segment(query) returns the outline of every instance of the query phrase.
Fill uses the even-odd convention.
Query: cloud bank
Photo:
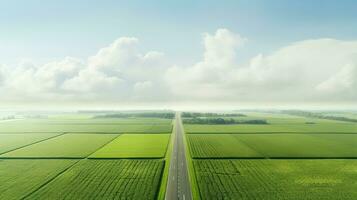
[[[353,102],[357,100],[357,41],[344,41],[333,39],[319,39],[299,41],[288,45],[266,55],[259,54],[244,62],[238,62],[237,55],[249,44],[249,40],[238,34],[225,29],[218,29],[214,34],[205,33],[203,37],[204,50],[201,60],[189,66],[178,66],[167,60],[164,53],[155,51],[139,52],[140,43],[137,38],[129,37],[123,37],[116,40],[111,44],[101,49],[94,55],[84,60],[69,57],[42,65],[36,65],[30,62],[20,64],[16,66],[10,66],[0,65],[0,101],[27,101],[31,100],[58,101],[71,101],[75,100],[99,102],[111,101],[122,102],[166,101],[229,102],[333,102],[348,101]]]

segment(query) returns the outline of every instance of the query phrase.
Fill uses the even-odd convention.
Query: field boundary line
[[[84,159],[87,157],[34,157],[36,156],[32,157],[1,157],[0,155],[0,159],[9,159],[7,160],[14,159],[12,160],[19,159],[25,159],[23,160],[29,159],[33,159],[31,160],[38,159],[36,160],[45,159],[63,159],[61,160],[66,159]]]
[[[84,159],[91,160],[164,160],[164,157],[158,158],[160,157],[132,157],[118,158],[120,157],[116,158],[95,158],[93,157],[89,158],[90,157]]]
[[[82,160],[85,160],[83,159],[78,159],[77,161],[70,165],[60,172],[55,176],[48,180],[42,184],[37,188],[20,199],[23,200],[29,198],[30,196],[41,189],[54,180],[58,177],[63,174],[71,168]]]
[[[49,140],[63,135],[67,133],[63,132],[58,134],[57,134],[48,138],[43,139],[39,141],[34,142],[20,147],[18,147],[14,149],[6,151],[2,153],[0,153],[0,157],[1,159],[1,155],[17,150],[19,150],[19,149],[27,147],[38,143],[43,142],[47,140]]]
[[[349,159],[354,160],[352,159],[357,159],[357,156],[353,157],[194,157],[191,159],[200,160],[225,160],[232,159],[241,160],[256,159],[260,159],[281,160],[285,159],[290,160],[296,159],[297,160],[305,160],[303,159],[310,160],[329,159],[341,160],[345,159]]]
[[[357,132],[187,132],[188,135],[203,134],[238,134],[249,134],[253,135],[260,134],[349,134],[354,135],[352,134],[357,134]]]
[[[161,189],[162,191],[162,184],[164,177],[163,178],[166,166],[166,160],[164,159],[162,159],[163,165],[161,168],[160,178],[158,183],[158,187],[156,189],[155,195],[154,199],[159,200],[160,194]]]
[[[124,134],[118,134],[117,136],[105,143],[96,149],[91,153],[90,153],[85,157],[88,158],[89,157],[96,152],[101,149],[105,146],[107,145],[122,135]]]
[[[137,132],[119,131],[107,132],[93,131],[95,132],[89,131],[68,131],[62,132],[64,131],[56,132],[45,132],[41,131],[27,132],[21,131],[23,132],[0,132],[0,136],[2,134],[28,134],[35,133],[39,134],[54,133],[60,134],[58,133],[75,134],[170,134],[170,132],[166,131],[161,131],[149,132],[143,131]]]
[[[144,157],[140,156],[142,157],[107,157],[109,158],[103,157],[87,157],[87,159],[92,160],[100,160],[115,159],[136,159],[140,160],[147,159],[149,160],[156,159],[158,160],[166,158],[163,156],[157,157],[153,156],[155,157],[152,156],[148,157]]]
[[[256,152],[261,155],[265,158],[268,158],[268,156],[261,152],[256,149],[257,148],[251,147],[253,146],[247,143],[248,142],[243,141],[238,138],[233,136],[235,139],[236,140],[239,142],[240,142]]]

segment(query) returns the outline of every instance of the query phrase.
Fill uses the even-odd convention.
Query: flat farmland
[[[32,132],[38,133],[43,132],[81,132],[86,133],[90,132],[101,133],[120,133],[124,132],[129,133],[166,133],[172,131],[172,120],[168,119],[155,119],[151,118],[137,119],[80,119],[58,119],[28,119],[9,121],[0,123],[0,133],[14,133],[21,132],[25,133]]]
[[[191,153],[192,158],[214,158],[235,157],[264,157],[262,155],[242,142],[238,140],[231,134],[187,134],[189,148]]]
[[[337,199],[352,200],[356,198],[357,194],[357,160],[330,160],[326,159],[322,160],[317,159],[311,160],[273,160],[257,159],[251,160],[247,159],[239,160],[228,160],[230,159],[218,160],[193,160],[195,172],[199,189],[201,199],[262,199],[273,200],[277,199],[288,200],[313,200],[320,199],[333,200]]]
[[[100,149],[90,156],[90,158],[163,158],[165,155],[167,147],[169,142],[170,134],[123,134]]]
[[[248,124],[228,125],[207,125],[189,124],[185,124],[185,130],[188,134],[193,133],[201,133],[205,134],[210,133],[253,133],[251,134],[258,133],[357,133],[357,123],[333,122],[328,123],[304,124],[303,123],[299,124],[283,124],[279,123],[275,124],[259,125]]]
[[[155,159],[147,160],[143,159],[137,160],[116,159],[112,160],[96,160],[90,159],[88,160],[84,160],[79,163],[28,197],[28,199],[155,199],[158,194],[161,176],[164,165],[164,161]]]
[[[0,124],[0,199],[130,199],[159,199],[159,193],[165,194],[167,174],[162,172],[170,158],[166,153],[170,142],[173,123],[171,119],[145,117],[141,118],[128,117],[124,118],[96,118],[91,115],[62,114],[60,115],[50,115],[43,118],[31,118],[11,120],[4,120]]]
[[[357,133],[357,123],[345,122],[333,120],[322,119],[294,116],[283,114],[263,113],[250,112],[246,113],[243,113],[247,116],[243,117],[223,117],[226,118],[231,118],[237,120],[266,120],[268,124],[224,124],[220,125],[196,124],[184,124],[186,134],[187,133],[201,133],[205,134],[210,133],[276,133]]]
[[[0,134],[0,154],[9,151],[28,145],[37,142],[53,137],[58,135],[59,134],[44,133],[38,134],[34,133],[32,134]]]
[[[25,197],[40,187],[40,186],[49,181],[65,170],[72,165],[77,162],[77,160],[69,159],[65,160],[61,159],[43,159],[39,160],[21,159],[0,159],[0,199],[12,200],[21,199]]]
[[[119,134],[65,134],[38,143],[3,154],[0,157],[7,158],[51,158],[55,157],[60,158],[83,158],[89,155],[112,140],[116,138]]]
[[[252,148],[266,157],[272,158],[277,157],[297,157],[295,158],[316,157],[335,158],[342,157],[357,158],[357,134],[311,134],[256,134],[252,135],[244,134],[234,134],[235,138]]]
[[[192,158],[244,158],[248,157],[263,158],[288,158],[292,157],[299,158],[321,157],[328,158],[357,158],[357,134],[188,134],[187,137]]]

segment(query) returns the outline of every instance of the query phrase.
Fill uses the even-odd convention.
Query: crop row
[[[252,157],[257,158],[321,158],[357,158],[357,134],[188,134],[187,136],[192,158],[248,158]]]
[[[162,170],[165,162],[161,160],[83,160],[65,173],[62,174],[51,182],[29,196],[28,199],[143,199],[153,199],[156,197],[160,181]]]
[[[340,199],[349,200],[355,199],[357,193],[355,181],[357,178],[357,160],[256,160],[247,160],[194,160],[194,166],[201,198],[206,199],[283,199],[295,200],[302,199],[310,200],[323,199]]]

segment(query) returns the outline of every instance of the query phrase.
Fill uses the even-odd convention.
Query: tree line
[[[136,117],[147,118],[158,118],[173,119],[175,116],[175,114],[170,112],[145,112],[143,113],[115,113],[109,114],[97,115],[93,118],[132,118]]]
[[[188,124],[268,124],[266,120],[257,119],[255,120],[236,120],[232,118],[227,119],[225,118],[205,118],[193,117],[195,118],[191,118],[183,119],[183,123]]]

